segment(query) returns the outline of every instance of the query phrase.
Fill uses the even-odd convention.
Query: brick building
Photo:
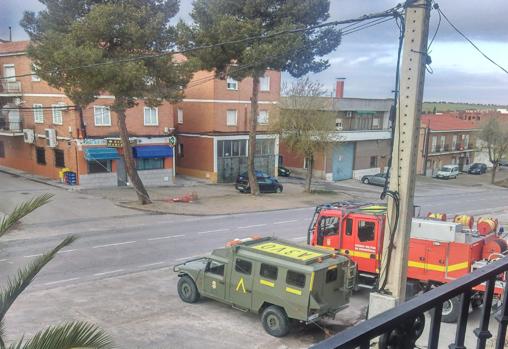
[[[331,181],[336,181],[354,178],[358,179],[367,174],[375,174],[385,170],[390,154],[390,148],[391,136],[389,120],[389,113],[392,101],[387,99],[344,98],[342,94],[344,90],[343,81],[337,81],[336,97],[325,97],[323,112],[330,113],[330,117],[335,119],[336,131],[332,136],[334,140],[324,152],[315,155],[313,167],[314,176]],[[281,142],[280,149],[281,161],[283,165],[291,169],[296,173],[304,173],[307,166],[303,156],[293,153]]]
[[[431,176],[444,165],[451,164],[458,164],[461,171],[467,170],[470,164],[474,162],[477,149],[476,144],[477,140],[476,135],[479,130],[478,121],[474,119],[470,120],[459,119],[454,113],[449,114],[431,115],[422,115],[421,120],[420,135],[417,162],[417,174]]]
[[[57,179],[62,169],[67,168],[76,173],[78,183],[83,186],[103,186],[126,185],[128,181],[121,150],[118,146],[119,136],[116,124],[116,114],[109,109],[115,97],[106,95],[99,96],[96,101],[81,111],[67,97],[62,91],[53,88],[36,76],[30,74],[32,70],[31,62],[25,52],[29,41],[0,43],[1,90],[0,95],[0,165],[14,168],[39,175]],[[174,128],[174,110],[172,105],[165,103],[157,108],[147,108],[141,100],[136,107],[127,111],[127,125],[134,145],[134,154],[141,179],[148,185],[163,185],[172,183],[175,172],[173,149],[170,145],[170,134]]]
[[[230,78],[222,80],[215,78],[213,72],[200,71],[196,73],[193,79],[185,90],[185,99],[176,106],[176,127],[178,139],[176,162],[176,173],[207,179],[213,182],[233,182],[238,174],[247,170],[248,138],[250,111],[250,98],[252,90],[252,79],[248,78],[241,81],[236,81]],[[281,73],[268,70],[260,82],[259,101],[258,131],[256,146],[255,166],[257,170],[261,170],[272,175],[277,174],[278,158],[278,135],[268,133],[268,125],[270,114],[280,97],[280,85]]]

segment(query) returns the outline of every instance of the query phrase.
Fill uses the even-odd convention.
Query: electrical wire
[[[153,59],[178,54],[183,54],[200,50],[221,47],[228,45],[234,45],[249,42],[259,41],[271,39],[279,36],[299,33],[311,31],[318,29],[346,24],[353,24],[366,21],[371,19],[390,18],[401,14],[397,11],[401,8],[400,4],[383,12],[365,15],[355,18],[337,21],[328,22],[313,26],[284,30],[273,33],[266,33],[259,35],[247,37],[240,39],[231,40],[207,45],[203,45],[181,50],[167,52],[163,52],[155,54],[138,56],[121,59],[95,63],[63,69],[62,72],[67,72],[76,70],[116,64],[136,61],[148,59]],[[36,73],[28,73],[26,74],[15,75],[4,77],[0,77],[0,80],[4,80],[21,77],[37,75]],[[47,72],[50,74],[54,72]]]
[[[428,43],[427,52],[430,52],[430,49],[439,31],[442,20],[442,16],[440,12],[438,10],[437,14],[438,12],[439,17],[437,26],[435,31],[429,44]],[[437,5],[435,2],[434,5]]]
[[[496,62],[486,54],[470,39],[451,22],[447,16],[446,16],[437,3],[435,5],[434,3],[434,8],[439,12],[452,28],[459,34],[467,41],[485,58],[503,71],[508,74],[508,70]]]

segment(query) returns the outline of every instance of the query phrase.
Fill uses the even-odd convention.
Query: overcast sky
[[[435,41],[431,48],[432,66],[433,74],[426,74],[425,101],[448,101],[508,104],[508,75],[486,60],[443,21]],[[345,97],[385,98],[391,96],[394,80],[398,30],[392,21],[346,36],[337,50],[328,57],[332,66],[324,72],[311,76],[321,82],[331,91],[336,77],[346,77]],[[439,5],[448,18],[496,62],[508,69],[508,0],[485,0],[481,1],[443,0]],[[8,26],[13,26],[13,40],[27,40],[27,36],[18,24],[24,10],[38,11],[44,7],[36,0],[0,0],[0,38],[8,39]],[[355,17],[389,8],[401,1],[394,0],[331,0],[331,21]],[[192,4],[192,0],[181,0],[180,17],[187,21]],[[432,11],[430,33],[433,34],[437,24],[438,15],[436,11]],[[284,80],[288,80],[290,76],[284,75]]]

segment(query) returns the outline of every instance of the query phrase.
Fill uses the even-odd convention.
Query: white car
[[[443,179],[457,178],[457,177],[459,173],[459,169],[458,165],[444,165],[437,173],[435,176],[437,178],[445,178]]]

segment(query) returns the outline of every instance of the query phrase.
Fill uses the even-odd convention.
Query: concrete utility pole
[[[399,99],[395,125],[394,142],[389,190],[399,194],[399,218],[393,241],[393,247],[390,243],[390,227],[396,222],[396,211],[394,198],[388,197],[388,223],[385,228],[380,275],[380,286],[386,284],[382,293],[371,293],[369,317],[374,316],[403,302],[405,298],[409,244],[414,198],[417,152],[424,83],[431,0],[415,0],[406,8],[405,21],[405,33],[400,76]]]

